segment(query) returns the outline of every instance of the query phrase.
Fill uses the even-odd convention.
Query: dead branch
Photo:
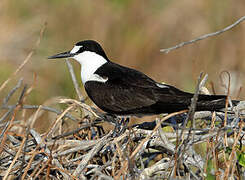
[[[161,51],[159,52],[168,53],[173,50],[180,48],[186,45],[191,44],[196,42],[210,37],[219,35],[229,30],[230,30],[241,23],[241,22],[245,20],[245,16],[243,16],[234,23],[226,27],[225,28],[215,32],[203,35],[192,40],[184,42],[181,42],[181,43],[169,48],[159,50]]]

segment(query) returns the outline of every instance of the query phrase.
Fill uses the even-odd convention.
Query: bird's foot
[[[129,117],[124,118],[123,116],[122,118],[118,118],[116,121],[115,127],[113,131],[113,135],[111,136],[116,137],[117,137],[124,133],[126,130],[128,126],[127,126],[129,121]]]

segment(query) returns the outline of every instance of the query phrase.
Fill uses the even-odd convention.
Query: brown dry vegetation
[[[0,154],[0,175],[22,176],[26,177],[72,178],[95,177],[131,178],[138,175],[142,178],[157,177],[187,177],[188,175],[205,178],[205,172],[210,178],[219,177],[231,177],[242,178],[242,172],[245,166],[238,159],[239,154],[244,157],[243,131],[241,131],[242,123],[237,124],[237,128],[225,129],[217,117],[213,115],[212,121],[197,121],[198,135],[192,131],[190,135],[196,137],[188,143],[180,141],[178,133],[170,127],[164,129],[156,128],[150,131],[133,128],[128,130],[120,136],[113,139],[108,132],[102,133],[98,127],[101,123],[94,125],[95,117],[74,102],[70,103],[62,103],[55,97],[64,96],[77,99],[69,73],[63,61],[47,61],[47,56],[70,49],[75,42],[86,39],[94,39],[101,43],[109,57],[115,62],[138,69],[159,81],[163,81],[189,91],[194,91],[197,77],[202,70],[209,75],[208,87],[212,92],[211,85],[213,81],[216,94],[226,93],[219,80],[220,73],[225,70],[231,73],[231,98],[244,99],[245,91],[240,90],[243,85],[245,77],[244,49],[245,45],[245,27],[244,23],[221,35],[198,42],[173,51],[167,54],[161,53],[160,49],[169,47],[183,41],[189,40],[204,34],[216,31],[229,25],[245,14],[245,1],[214,1],[210,0],[202,1],[189,0],[177,1],[124,1],[112,0],[90,1],[63,1],[35,0],[31,1],[3,0],[0,4],[0,86],[4,83],[19,66],[34,48],[33,54],[27,63],[0,92],[1,118],[8,112],[3,102],[22,76],[23,81],[8,102],[8,105],[17,105],[12,107],[11,112],[0,124],[1,139]],[[63,113],[68,107],[73,119],[38,109],[26,109],[25,105],[39,105],[50,106]],[[47,24],[39,45],[35,45],[45,21]],[[79,80],[79,67],[77,63],[72,62]],[[228,138],[223,138],[227,132],[233,132]],[[153,119],[148,117],[137,121],[148,121]],[[180,147],[185,148],[182,154],[178,154]],[[195,158],[202,158],[199,165]],[[188,130],[183,137],[188,139]],[[151,161],[146,162],[149,157],[154,157]],[[186,155],[193,159],[186,160]],[[66,136],[65,132],[73,132]],[[92,103],[87,99],[86,104]],[[74,151],[68,153],[69,148]],[[78,127],[83,129],[75,131]]]

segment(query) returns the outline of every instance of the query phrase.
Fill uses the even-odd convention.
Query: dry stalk
[[[235,140],[233,146],[232,145],[232,150],[228,160],[226,164],[225,174],[224,175],[224,179],[228,179],[229,177],[230,168],[232,167],[233,159],[235,155],[236,146],[238,141],[241,136],[242,129],[244,125],[243,121],[242,123],[241,121],[239,124],[239,131],[237,134],[235,130],[234,135]]]
[[[230,89],[230,82],[231,80],[230,73],[226,71],[222,71],[224,72],[221,72],[220,77],[222,84],[222,86],[226,88],[227,92],[227,96],[225,106],[225,112],[224,125],[222,126],[226,127],[227,125],[227,114],[229,101]],[[228,86],[226,86],[222,79],[221,75],[226,73],[228,77]],[[228,133],[225,133],[224,138],[224,143],[226,147],[228,147],[227,134]]]
[[[33,149],[33,152],[31,152],[32,155],[28,163],[22,176],[21,179],[24,180],[27,174],[27,172],[30,168],[31,167],[31,163],[33,162],[35,156],[41,152],[39,151],[35,150],[39,148],[39,143],[34,151]]]
[[[207,143],[206,158],[206,163],[204,171],[205,175],[207,172],[208,163],[210,154],[210,149],[213,153],[213,147],[214,147],[213,143],[214,141],[214,137],[210,138],[207,139]],[[211,125],[209,132],[210,133],[212,133],[214,130],[216,117],[216,113],[214,112],[213,111]]]
[[[17,159],[19,157],[23,147],[25,143],[27,137],[24,137],[18,151],[17,152],[12,162],[11,163],[11,164],[8,169],[4,177],[3,176],[3,180],[6,180],[7,179],[9,174]]]
[[[60,100],[59,104],[60,103],[70,104],[71,103],[83,108],[84,109],[90,112],[94,117],[99,118],[100,118],[92,109],[91,107],[86,104],[73,99],[60,99]]]
[[[32,129],[37,119],[39,113],[42,108],[42,105],[39,106],[39,107],[32,118],[31,117],[31,121],[28,123],[31,129]]]
[[[196,43],[198,41],[214,36],[216,36],[225,32],[233,28],[238,25],[243,21],[245,20],[245,16],[243,16],[234,23],[226,27],[225,28],[215,32],[208,34],[206,34],[192,40],[184,42],[181,43],[169,48],[159,50],[162,52],[167,53],[168,53],[173,50],[177,49],[189,44]]]
[[[74,87],[78,96],[79,99],[82,103],[84,100],[84,98],[79,88],[79,86],[75,75],[74,70],[72,65],[68,59],[65,60],[71,76],[73,84],[74,84]]]
[[[34,178],[35,180],[39,175],[39,174],[43,172],[46,167],[47,167],[49,162],[47,161],[43,164],[42,165],[42,166],[36,174]],[[44,174],[46,174],[45,172]]]
[[[24,97],[23,98],[23,105],[26,100],[26,98],[32,91],[33,90],[36,83],[36,80],[37,76],[35,72],[34,75],[33,81],[30,87],[31,88],[28,88],[26,92]],[[26,109],[22,109],[22,113],[23,125],[25,123],[26,124],[25,118],[26,119],[25,117],[26,113]]]
[[[141,142],[136,148],[130,156],[130,159],[133,159],[138,152],[140,151],[141,147],[143,147],[143,146],[151,137],[158,129],[161,125],[161,122],[162,122],[174,116],[185,113],[186,111],[187,113],[187,110],[183,110],[178,112],[172,113],[170,114],[161,119],[161,120],[156,126],[153,130],[151,135],[150,133],[146,138],[144,138]]]
[[[4,144],[5,144],[7,137],[8,131],[12,128],[14,119],[15,119],[17,113],[21,107],[20,105],[19,105],[15,108],[14,113],[12,117],[6,130],[3,136],[2,141],[0,147],[0,155],[2,153]]]
[[[45,22],[40,32],[40,34],[37,40],[33,49],[27,56],[24,60],[23,62],[11,76],[10,74],[10,76],[0,87],[0,92],[2,91],[13,77],[16,76],[19,71],[22,70],[25,65],[31,58],[34,53],[39,45],[43,36],[44,32],[46,28],[47,23]]]
[[[45,138],[52,134],[54,131],[56,127],[57,129],[57,126],[56,126],[58,123],[65,115],[66,114],[71,110],[75,107],[74,106],[70,106],[64,111],[63,112],[58,118],[57,118],[55,122],[53,122],[53,123],[49,129],[45,134],[43,138],[45,137]]]

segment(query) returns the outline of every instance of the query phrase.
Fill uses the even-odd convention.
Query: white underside
[[[109,78],[105,78],[101,77],[97,74],[95,74],[95,71],[107,62],[107,60],[101,56],[93,52],[88,51],[84,51],[84,52],[74,56],[73,58],[78,61],[81,65],[81,75],[82,83],[84,84],[88,81],[96,81],[105,83],[108,79]],[[74,49],[76,46],[73,48]]]

